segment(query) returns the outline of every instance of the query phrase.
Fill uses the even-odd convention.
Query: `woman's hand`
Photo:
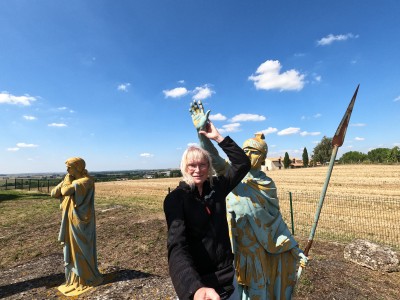
[[[193,299],[196,300],[220,300],[220,297],[216,291],[212,288],[203,287],[199,289],[198,289],[195,294]]]
[[[213,140],[219,143],[225,138],[223,137],[222,137],[214,125],[210,120],[206,125],[205,130],[200,130],[199,133],[207,137],[208,138]]]

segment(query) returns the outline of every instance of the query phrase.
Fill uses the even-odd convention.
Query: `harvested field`
[[[84,294],[78,299],[174,299],[175,294],[168,275],[166,248],[166,226],[162,209],[163,200],[169,188],[173,188],[178,184],[179,178],[96,183],[97,241],[99,267],[105,278],[104,284]],[[66,299],[55,288],[63,282],[62,247],[56,242],[60,223],[60,213],[57,200],[50,198],[45,194],[11,191],[0,191],[0,298],[11,299]],[[310,253],[312,259],[299,282],[294,299],[400,299],[400,272],[384,273],[371,270],[344,260],[343,251],[346,241],[342,240],[334,242],[319,238],[320,230],[317,235]],[[352,195],[374,195],[379,198],[379,190],[372,182],[379,182],[380,188],[387,197],[399,198],[400,166],[360,166],[335,166],[328,192],[339,195],[347,194]],[[273,171],[268,173],[275,181],[279,190],[320,192],[326,175],[326,167],[305,169]],[[322,219],[319,230],[327,226],[337,226]],[[299,235],[300,246],[304,247],[306,240]],[[361,210],[351,209],[355,217]],[[313,203],[310,203],[310,210],[314,211]],[[348,174],[348,179],[343,179],[344,174]],[[328,219],[336,219],[330,215]]]
[[[396,198],[400,198],[400,165],[335,165],[332,172],[328,189],[328,193],[333,195],[336,194],[350,196],[350,195],[365,196],[371,197],[372,196]],[[316,192],[320,193],[326,178],[328,167],[303,168],[299,169],[275,170],[267,173],[276,182],[278,189],[287,191],[298,192]]]

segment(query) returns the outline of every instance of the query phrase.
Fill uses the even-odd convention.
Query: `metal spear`
[[[316,213],[314,218],[314,222],[311,230],[307,244],[304,251],[305,256],[308,256],[309,251],[312,245],[314,236],[323,204],[331,175],[338,150],[339,147],[343,145],[347,129],[349,123],[353,108],[359,88],[359,84],[356,89],[348,107],[340,123],[332,140],[332,145],[333,147],[330,161],[328,171],[322,191]],[[297,281],[300,277],[302,272],[302,267],[300,264],[297,275]]]

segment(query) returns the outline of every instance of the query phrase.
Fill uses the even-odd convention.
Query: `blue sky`
[[[365,153],[374,148],[400,146],[399,124],[400,100],[400,1],[330,1],[314,0],[306,1],[150,0],[142,1],[36,0],[0,1],[0,174],[65,171],[64,161],[71,156],[84,157],[89,171],[122,170],[178,167],[181,155],[188,144],[196,142],[197,138],[188,110],[192,99],[202,100],[206,108],[211,110],[211,118],[224,135],[229,135],[239,144],[259,131],[265,132],[271,158],[288,154],[299,159],[305,146],[310,154],[324,135],[332,138],[358,83],[360,88],[345,141],[337,157],[348,151],[360,151]]]

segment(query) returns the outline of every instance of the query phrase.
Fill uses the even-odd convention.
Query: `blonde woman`
[[[228,299],[233,292],[233,280],[234,276],[233,259],[227,224],[225,199],[228,194],[241,180],[250,169],[250,164],[249,160],[241,148],[229,137],[223,138],[211,122],[204,129],[198,132],[207,138],[215,141],[228,156],[233,165],[230,171],[221,176],[215,177],[210,155],[207,151],[195,146],[191,146],[184,152],[181,163],[181,169],[183,176],[183,180],[175,190],[168,194],[164,202],[164,207],[168,228],[168,239],[167,243],[168,251],[169,271],[176,292],[180,300],[189,299],[211,299],[215,300]]]

